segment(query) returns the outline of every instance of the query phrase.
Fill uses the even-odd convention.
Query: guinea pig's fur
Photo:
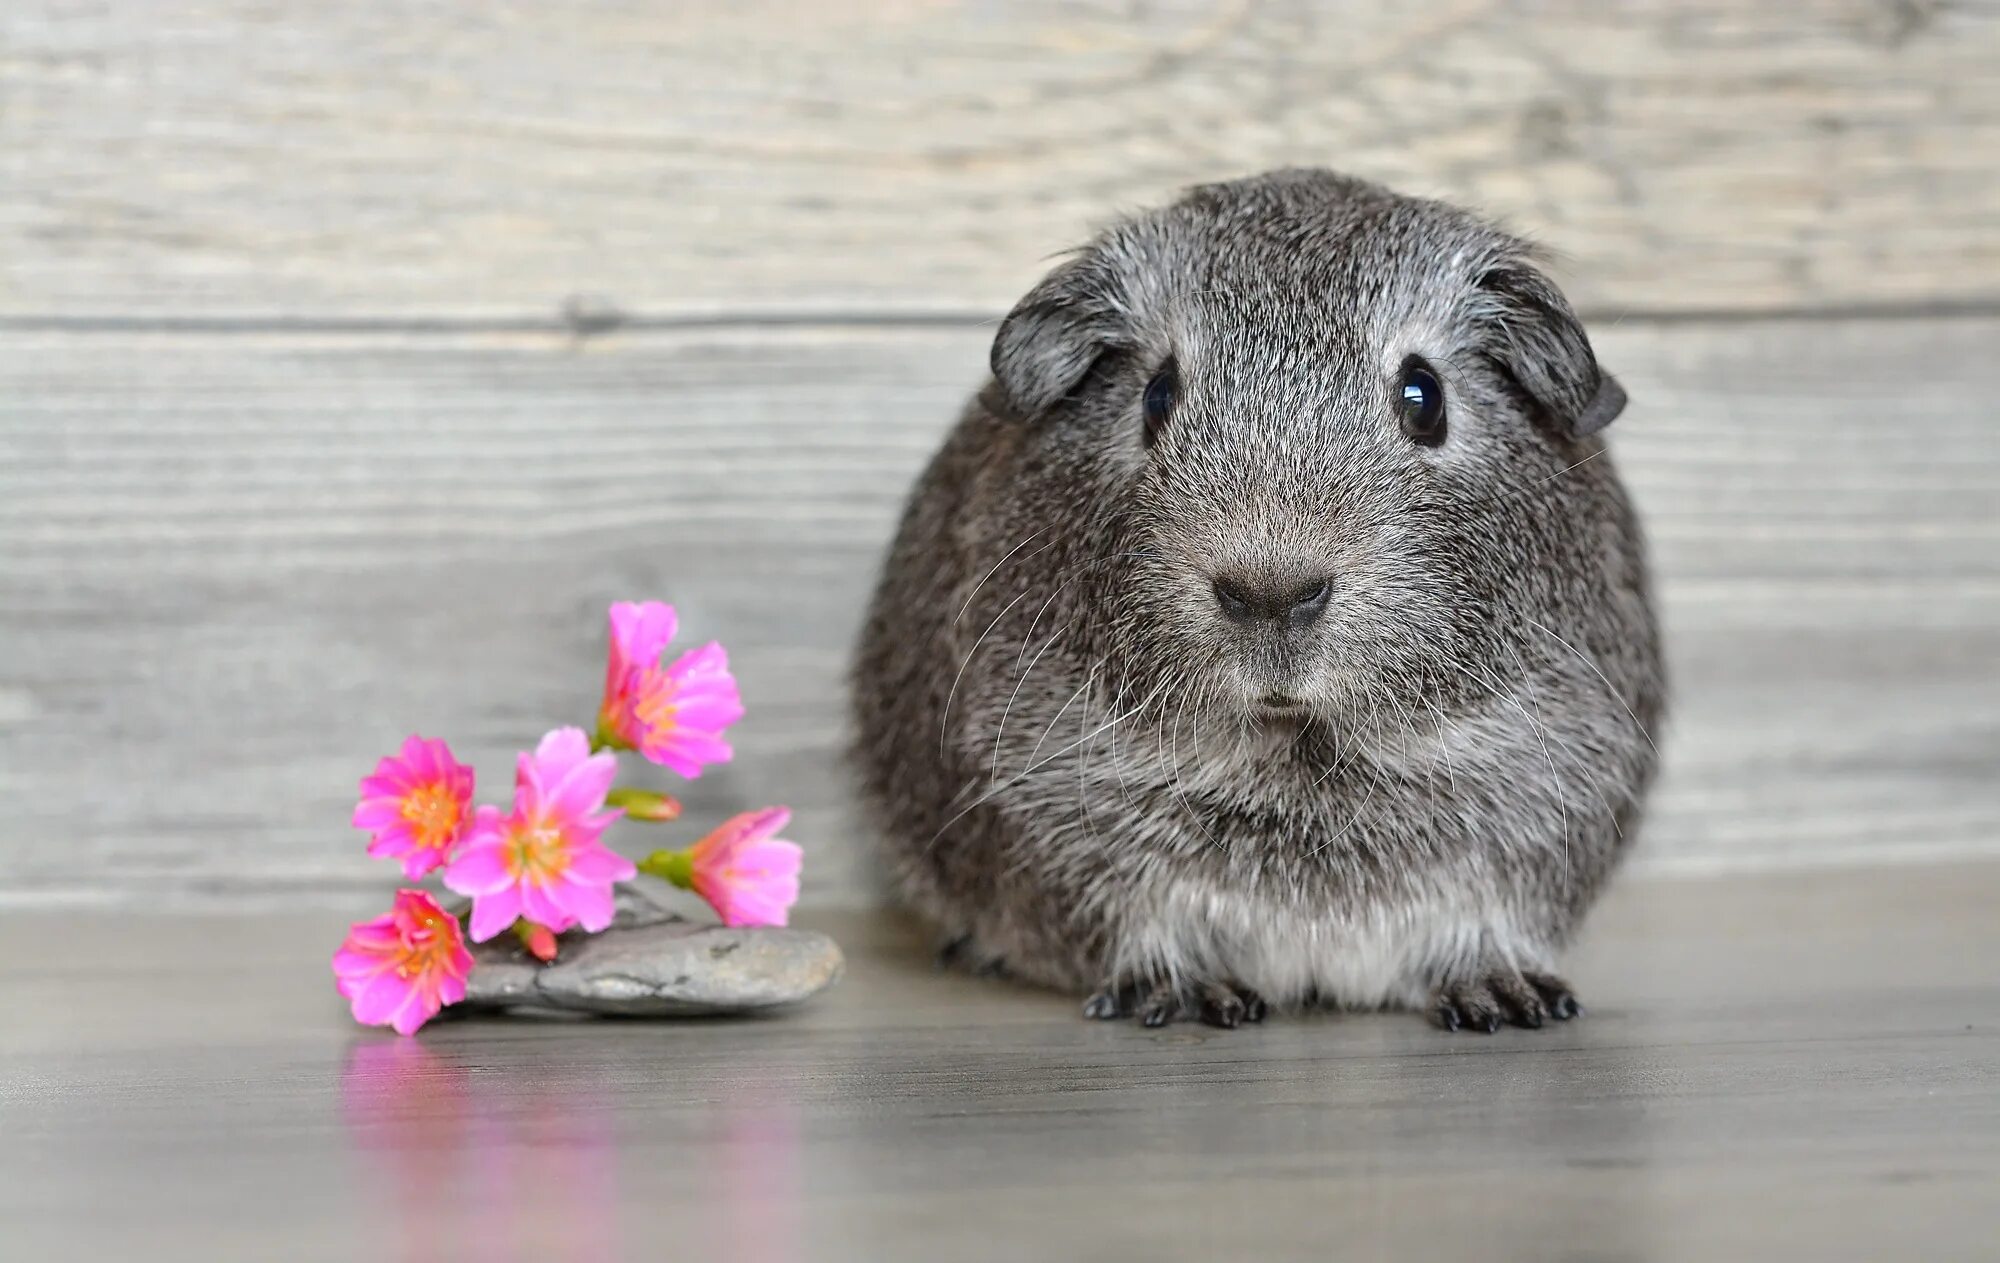
[[[871,606],[853,675],[858,763],[896,889],[967,964],[1087,996],[1087,1014],[1237,1024],[1273,1006],[1422,1007],[1448,1029],[1530,1025],[1578,1011],[1554,961],[1632,839],[1654,770],[1665,686],[1639,527],[1598,431],[1625,402],[1570,308],[1522,242],[1457,209],[1322,171],[1284,171],[1194,189],[1173,205],[1119,223],[1052,271],[999,326],[992,375],[915,486]],[[1445,431],[1433,446],[1407,436],[1402,391],[1414,355],[1443,383]],[[1150,428],[1143,399],[1169,363],[1172,407]],[[1268,619],[1221,592],[1282,594]]]

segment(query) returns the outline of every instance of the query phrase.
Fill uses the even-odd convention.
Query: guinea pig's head
[[[1459,210],[1324,172],[1281,172],[1194,190],[1178,203],[1120,224],[1056,268],[1002,322],[992,350],[997,423],[1026,427],[1024,476],[1051,484],[1021,499],[1081,518],[1053,524],[1095,558],[1088,584],[1101,652],[1128,686],[1249,717],[1357,718],[1393,706],[1486,694],[1515,673],[1509,647],[1527,619],[1548,622],[1562,603],[1596,599],[1616,491],[1594,434],[1619,414],[1625,395],[1597,363],[1582,325],[1522,242]]]

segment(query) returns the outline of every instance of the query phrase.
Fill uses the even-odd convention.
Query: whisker
[[[1651,734],[1596,662],[1554,631],[1531,617],[1525,617],[1527,622],[1554,639],[1591,670],[1604,685],[1610,695],[1625,711],[1650,747],[1658,754],[1659,748]]]
[[[1083,741],[1124,721],[1148,705],[1152,694],[1133,708],[1114,717],[1076,742],[1071,743],[1054,752],[1040,764],[1032,763],[1005,784],[992,788],[954,814],[939,828],[923,849],[927,851],[955,824],[967,814],[1021,783],[1041,767],[1075,748]]]
[[[1123,761],[1119,749],[1119,729],[1113,728],[1110,734],[1111,756],[1111,764],[1119,783],[1122,795],[1128,806],[1136,813],[1138,809],[1135,801],[1132,797],[1130,786],[1123,773]],[[1110,707],[1114,711],[1121,705],[1126,691],[1126,686],[1121,679],[1119,690]]]
[[[1053,578],[1062,578],[1063,582],[1052,590],[1032,620],[1023,639],[1022,656],[1026,651],[1026,646],[1033,637],[1041,619],[1058,597],[1086,569],[1130,557],[1147,557],[1153,554],[1137,552],[1126,552],[1087,560],[1076,564],[1059,573]],[[1017,657],[1017,670],[1021,661]]]
[[[1537,735],[1555,781],[1562,821],[1565,869],[1564,874],[1566,884],[1570,878],[1569,821],[1567,806],[1567,790],[1550,751],[1546,734],[1546,720],[1537,724]],[[1530,706],[1540,715],[1538,699],[1534,689],[1532,674],[1518,648],[1509,641],[1508,645],[1522,671],[1522,685],[1527,692]]]
[[[1457,728],[1447,716],[1441,705],[1434,700],[1429,703],[1437,714],[1442,728],[1448,730],[1448,735],[1441,739],[1439,748],[1444,757],[1449,786],[1455,796],[1457,791],[1453,761],[1451,755],[1451,745],[1457,736]]]
[[[1537,481],[1533,486],[1540,487],[1601,456],[1608,451],[1608,447],[1600,446],[1597,450],[1560,470]]]
[[[1008,612],[1028,594],[1024,588],[1000,611],[981,634],[961,664],[948,693],[940,718],[940,758],[948,761],[948,717],[958,688],[968,668],[986,639]]]
[[[1527,719],[1548,762],[1555,785],[1563,818],[1563,839],[1566,881],[1569,872],[1568,832],[1566,796],[1561,778],[1543,734],[1540,721],[1513,696],[1495,685],[1501,682],[1491,681],[1454,663],[1453,668],[1483,688],[1497,700],[1512,706]]]
[[[1394,691],[1385,684],[1380,684],[1381,695],[1401,723],[1405,738],[1411,745],[1404,751],[1405,757],[1414,758],[1416,744],[1421,741],[1421,733],[1413,714],[1405,708],[1397,698]],[[1371,693],[1377,685],[1371,683]]]
[[[1212,846],[1219,850],[1227,850],[1206,826],[1187,795],[1178,746],[1178,732],[1181,722],[1187,715],[1193,700],[1197,724],[1199,717],[1199,698],[1195,697],[1196,689],[1206,683],[1198,677],[1190,676],[1190,685],[1176,714],[1172,727],[1173,771],[1176,793],[1184,809]],[[1206,697],[1205,687],[1202,687],[1201,696]]]
[[[1342,739],[1337,746],[1335,758],[1322,770],[1321,775],[1313,782],[1311,789],[1316,790],[1337,772],[1350,768],[1362,755],[1362,745],[1357,735],[1350,733],[1342,733]]]
[[[1505,503],[1517,499],[1523,499],[1539,491],[1549,483],[1606,454],[1610,448],[1601,444],[1596,451],[1566,466],[1525,486],[1511,490],[1499,491],[1479,498],[1472,503],[1479,505],[1488,505]]]
[[[1305,853],[1308,857],[1314,855],[1341,840],[1350,832],[1363,816],[1382,780],[1380,768],[1373,766],[1369,787],[1346,825],[1339,831]]]
[[[1590,769],[1588,759],[1581,757],[1582,752],[1552,729],[1545,726],[1541,735],[1563,748],[1572,758],[1574,768],[1588,779],[1596,794],[1597,802],[1609,816],[1615,832],[1620,838],[1624,837],[1622,826],[1618,821],[1616,808],[1598,780]],[[1564,835],[1567,861],[1567,830]],[[1558,776],[1558,789],[1562,789],[1562,782]],[[1494,696],[1505,698],[1503,694],[1495,692]],[[1545,757],[1548,749],[1544,745]],[[1489,685],[1489,692],[1495,691]],[[1525,672],[1525,662],[1521,660]]]
[[[1080,751],[1078,762],[1078,803],[1080,813],[1093,838],[1102,843],[1102,835],[1095,823],[1094,814],[1089,807],[1087,783],[1091,747],[1087,741]],[[1087,729],[1089,725],[1090,703],[1086,695],[1084,706],[1080,713],[1082,727]],[[1086,689],[1094,680],[1097,672],[1104,664],[1104,658],[1092,666],[1086,681]]]
[[[1034,590],[1034,584],[1024,586],[999,612],[982,633],[959,667],[940,715],[940,758],[948,758],[949,731],[948,726],[949,713],[954,702],[956,693],[971,662],[987,638],[1008,613]],[[1056,577],[1071,576],[1091,565],[1100,564],[1123,557],[1154,555],[1146,552],[1133,551],[1080,562],[1059,573]],[[1021,661],[1041,617],[1060,591],[1060,586],[1050,596],[1039,610],[1023,640],[1021,654],[1017,657],[1016,670],[1020,669]],[[1008,558],[1004,557],[975,585],[974,594],[985,584]],[[1035,537],[1032,533],[1008,552],[1010,556]],[[1037,556],[1058,542],[1053,540],[1034,551],[1029,557]],[[968,611],[973,599],[970,595],[953,624]]]
[[[958,613],[953,620],[954,626],[961,621],[981,589],[1021,548],[1051,528],[1048,524],[1025,537],[997,561],[974,586],[968,594]],[[1052,540],[1030,556],[1036,556],[1054,546],[1058,541]]]
[[[1017,682],[1005,706],[996,731],[992,764],[992,778],[997,782],[1001,747],[1008,718],[1026,680],[1042,657],[1074,625],[1074,621],[1056,632],[1044,643],[1017,678]]]
[[[1026,763],[1032,764],[1036,756],[1064,714],[1085,692],[1090,686],[1091,678],[1087,677],[1085,683],[1072,693],[1051,719],[1044,732],[1030,752]],[[996,749],[996,780],[997,778],[997,747]]]

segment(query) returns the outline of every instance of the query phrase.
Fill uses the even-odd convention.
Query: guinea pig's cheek
[[[1408,636],[1413,604],[1401,594],[1389,591],[1376,574],[1363,570],[1351,572],[1338,601],[1330,607],[1315,643],[1316,652],[1329,669],[1364,671],[1366,663],[1380,658],[1383,648]]]
[[[1158,621],[1165,643],[1155,651],[1172,658],[1180,666],[1212,666],[1226,659],[1233,647],[1229,629],[1221,618],[1205,585],[1199,591],[1190,584],[1176,586],[1168,603],[1161,609]]]

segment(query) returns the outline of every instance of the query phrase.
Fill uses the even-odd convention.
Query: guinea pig
[[[1081,995],[1086,1016],[1231,1026],[1304,1006],[1419,1009],[1448,1031],[1537,1026],[1581,1012],[1556,959],[1633,839],[1655,767],[1665,681],[1640,528],[1599,433],[1626,403],[1570,306],[1524,242],[1456,208],[1321,170],[1287,170],[1192,189],[1176,203],[1120,222],[1054,268],[997,327],[991,374],[914,487],[873,597],[852,671],[855,759],[894,887],[962,964]]]

